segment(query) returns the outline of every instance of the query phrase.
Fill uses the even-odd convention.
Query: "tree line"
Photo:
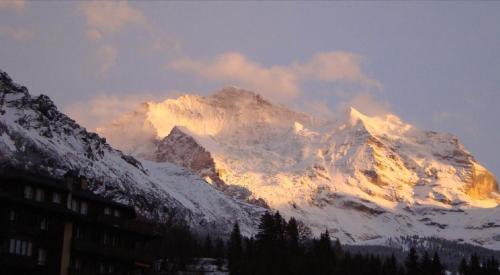
[[[287,221],[278,213],[265,212],[262,216],[255,236],[251,237],[242,236],[239,225],[235,222],[229,239],[213,238],[208,234],[203,238],[196,237],[186,226],[168,228],[168,233],[163,235],[158,247],[158,252],[165,261],[164,270],[174,271],[181,270],[195,258],[214,258],[220,268],[226,265],[231,275],[269,274],[277,275],[284,274],[302,274],[321,275],[325,274],[374,275],[443,275],[447,269],[441,262],[439,255],[436,251],[430,255],[427,251],[419,255],[414,248],[410,249],[404,259],[398,259],[393,255],[383,257],[374,253],[351,253],[343,249],[341,243],[337,240],[332,241],[332,237],[328,231],[323,232],[318,238],[313,238],[309,229],[303,224],[292,217]],[[462,259],[458,272],[461,275],[474,275],[478,274],[495,275],[500,275],[498,262],[493,258],[482,261],[476,254],[468,259]]]

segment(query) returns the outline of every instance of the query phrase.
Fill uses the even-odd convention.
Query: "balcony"
[[[128,247],[118,246],[104,245],[101,243],[97,243],[85,240],[77,240],[72,240],[72,251],[81,253],[82,254],[88,254],[94,257],[98,257],[102,259],[111,259],[124,262],[134,262],[138,261],[151,262],[155,259],[151,257],[148,252],[136,249],[126,248]]]

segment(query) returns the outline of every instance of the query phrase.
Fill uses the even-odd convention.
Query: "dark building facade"
[[[96,195],[87,189],[87,180],[68,176],[63,180],[16,172],[0,175],[0,274],[58,274],[62,275],[107,274],[145,274],[152,264],[152,258],[147,256],[153,235],[138,228],[134,209]]]

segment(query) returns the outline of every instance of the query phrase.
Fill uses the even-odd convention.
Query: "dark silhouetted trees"
[[[238,223],[235,223],[232,230],[229,241],[228,246],[228,266],[232,274],[242,274],[242,262],[243,254],[242,241],[242,237]]]
[[[237,222],[234,225],[227,243],[220,237],[213,238],[209,234],[198,236],[191,232],[186,225],[168,226],[160,231],[161,238],[156,243],[155,255],[162,260],[162,270],[169,274],[175,274],[193,263],[200,257],[213,258],[218,268],[223,269],[226,265],[232,275],[251,275],[255,274],[286,275],[415,275],[445,275],[445,268],[441,262],[439,254],[435,250],[418,252],[412,247],[408,252],[404,260],[399,262],[394,254],[384,258],[374,253],[352,253],[345,251],[339,241],[332,236],[330,231],[326,230],[317,238],[312,238],[311,231],[301,222],[293,218],[286,221],[279,212],[273,213],[267,212],[261,216],[255,237],[243,237]],[[483,261],[474,253],[470,258],[462,260],[458,271],[460,275],[500,275],[498,262],[494,257]]]
[[[459,275],[476,275],[478,274],[483,275],[500,275],[499,266],[497,260],[492,257],[481,263],[480,259],[476,254],[472,254],[469,261],[464,258],[461,260],[459,268]]]

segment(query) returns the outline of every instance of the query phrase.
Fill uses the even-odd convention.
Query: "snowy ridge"
[[[93,133],[88,132],[67,116],[59,112],[51,100],[46,96],[31,97],[26,88],[13,83],[6,73],[0,72],[0,168],[5,169],[12,167],[29,170],[34,170],[60,178],[66,172],[72,170],[89,179],[95,192],[120,202],[132,205],[144,216],[157,219],[183,219],[196,230],[229,232],[233,223],[237,220],[242,226],[243,233],[251,234],[258,218],[263,209],[229,198],[214,188],[197,175],[183,168],[170,163],[156,163],[145,161],[140,161],[109,146],[104,139]]]
[[[216,174],[226,185],[237,186],[249,191],[251,198],[264,200],[267,205],[282,212],[286,216],[294,216],[306,222],[316,232],[328,229],[345,243],[368,244],[382,244],[389,238],[409,235],[432,236],[472,243],[500,250],[500,198],[495,177],[474,158],[453,135],[420,130],[401,121],[397,116],[369,117],[352,108],[334,121],[314,117],[272,104],[254,93],[230,86],[208,97],[187,95],[157,103],[149,102],[146,109],[138,111],[149,131],[144,132],[143,138],[151,142],[141,148],[156,147],[153,151],[137,150],[137,145],[122,131],[127,120],[123,118],[100,131],[105,137],[121,137],[109,139],[112,144],[122,144],[120,148],[137,156],[146,156],[158,149],[158,142],[169,136],[173,128],[193,138],[196,144],[209,154],[215,163]],[[183,164],[178,154],[170,154],[169,160],[199,173],[188,165]]]

